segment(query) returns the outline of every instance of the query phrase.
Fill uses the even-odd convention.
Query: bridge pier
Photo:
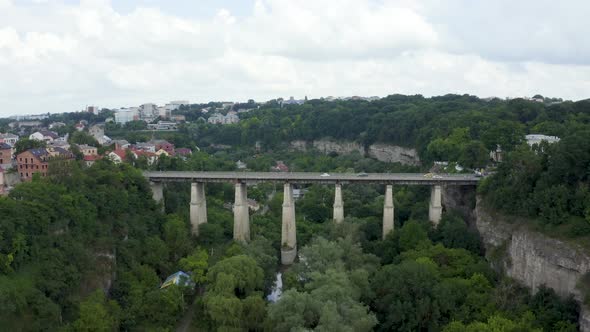
[[[382,228],[383,233],[382,236],[384,240],[390,232],[393,232],[394,228],[394,211],[393,194],[393,190],[392,185],[386,185],[386,186],[383,215],[383,230]]]
[[[433,185],[431,188],[431,195],[429,207],[429,219],[432,224],[437,227],[441,219],[442,213],[442,189],[441,185]]]
[[[297,255],[296,236],[295,206],[293,196],[293,189],[291,183],[284,183],[284,198],[282,208],[282,215],[281,260],[282,265],[289,265],[293,263]]]
[[[205,192],[205,184],[202,182],[192,182],[191,185],[190,216],[191,227],[193,235],[198,236],[199,232],[199,226],[202,224],[207,223],[207,212]]]
[[[162,203],[162,211],[164,208],[164,204],[163,187],[163,183],[159,182],[150,182],[150,186],[152,191],[153,196],[152,196],[154,200],[158,203]]]
[[[233,210],[234,214],[234,232],[233,236],[235,241],[246,242],[250,241],[249,213],[247,198],[247,188],[245,183],[240,182],[236,182],[235,187],[235,201]]]
[[[344,213],[342,196],[341,185],[340,183],[336,183],[335,188],[335,198],[333,208],[333,218],[334,222],[338,224],[343,222],[344,218]]]

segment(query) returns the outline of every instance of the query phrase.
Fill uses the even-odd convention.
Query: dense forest
[[[186,315],[192,315],[191,330],[282,331],[309,329],[321,331],[421,330],[478,331],[503,329],[508,331],[539,330],[575,331],[579,309],[573,299],[563,301],[549,289],[542,289],[534,295],[514,282],[495,273],[484,260],[478,237],[457,213],[448,212],[437,229],[432,229],[427,219],[427,191],[424,187],[396,187],[396,231],[385,240],[381,240],[382,188],[375,186],[348,186],[344,191],[348,217],[342,225],[331,223],[332,188],[313,186],[297,204],[297,227],[301,260],[283,272],[284,292],[279,301],[270,303],[264,299],[271,289],[278,267],[282,194],[271,183],[250,188],[249,195],[269,204],[268,212],[252,214],[252,242],[245,244],[232,242],[232,213],[223,204],[232,200],[232,185],[211,185],[207,186],[209,223],[202,225],[199,238],[190,237],[188,214],[189,188],[184,184],[170,185],[165,192],[166,215],[152,199],[147,182],[131,164],[114,165],[108,161],[102,161],[89,168],[81,168],[75,163],[53,172],[51,177],[19,185],[5,198],[0,198],[2,274],[0,280],[1,325],[16,331],[56,330],[89,331],[122,330],[173,330]],[[180,269],[189,272],[197,288],[173,286],[160,290],[160,283],[170,274]],[[203,152],[184,162],[184,167],[217,168],[224,160],[219,156],[205,156]],[[361,157],[323,156],[325,165],[344,164],[351,167],[364,161]],[[301,155],[295,159],[316,159]]]
[[[573,298],[562,299],[545,287],[534,293],[493,270],[483,256],[482,243],[459,211],[446,211],[436,230],[428,221],[428,188],[417,186],[394,186],[395,231],[384,240],[380,239],[384,188],[372,185],[344,186],[345,223],[332,224],[333,187],[315,185],[306,187],[306,194],[296,202],[297,236],[300,260],[286,269],[279,266],[282,189],[270,183],[248,187],[248,195],[265,207],[251,215],[252,240],[247,244],[232,242],[233,218],[231,207],[234,195],[232,184],[207,184],[208,223],[201,226],[199,238],[191,236],[188,218],[189,184],[169,184],[165,190],[165,208],[156,204],[141,170],[235,170],[237,159],[245,162],[249,170],[267,170],[281,159],[294,171],[343,172],[408,172],[428,170],[434,160],[454,161],[471,168],[489,165],[488,152],[499,144],[505,152],[504,162],[492,165],[495,173],[483,180],[478,190],[486,204],[545,230],[573,239],[586,239],[590,232],[589,187],[590,161],[590,102],[541,103],[522,100],[483,100],[470,96],[421,97],[395,95],[375,101],[334,101],[311,100],[302,105],[282,106],[273,101],[241,116],[238,125],[207,125],[198,111],[204,105],[194,105],[179,110],[190,121],[177,132],[155,134],[180,146],[196,149],[190,158],[162,157],[152,166],[142,157],[116,165],[105,159],[88,168],[77,163],[50,165],[50,176],[16,186],[7,197],[0,197],[0,326],[9,331],[61,330],[66,331],[172,331],[186,323],[192,331],[502,331],[577,331],[579,308]],[[288,151],[288,142],[297,139],[311,140],[325,137],[369,144],[381,142],[417,148],[423,161],[421,168],[384,163],[363,156]],[[112,126],[107,134],[133,142],[151,139],[153,133]],[[168,275],[180,270],[189,272],[196,287],[159,287]],[[560,136],[560,142],[529,147],[522,141],[528,132]],[[278,271],[282,272],[283,294],[277,302],[270,302],[265,298],[271,291]],[[60,116],[69,126],[88,115]],[[256,141],[262,141],[262,152],[253,148]],[[105,116],[90,116],[90,121],[102,121]],[[85,143],[86,136],[79,134],[74,139]],[[215,149],[215,144],[229,145],[228,149]]]

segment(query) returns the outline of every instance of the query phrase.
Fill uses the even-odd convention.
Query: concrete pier
[[[284,183],[284,198],[282,208],[282,221],[281,254],[281,263],[284,265],[289,265],[293,263],[297,255],[296,236],[295,207],[293,196],[293,189],[290,183]]]
[[[384,240],[390,232],[393,232],[394,228],[394,211],[393,194],[393,190],[392,185],[386,185],[385,197],[384,201],[383,220],[383,232],[382,236]]]
[[[246,242],[250,241],[249,213],[247,198],[247,188],[245,183],[237,182],[235,185],[235,201],[233,210],[234,214],[234,232],[233,236],[235,241]]]
[[[341,185],[340,183],[336,183],[335,188],[335,198],[333,208],[333,219],[335,223],[339,223],[343,222],[344,218],[344,212],[342,196]]]
[[[154,200],[158,203],[162,203],[162,211],[164,208],[164,204],[163,187],[163,183],[159,182],[150,182],[150,186],[152,191],[153,197]]]
[[[442,187],[439,185],[433,185],[431,188],[431,195],[429,207],[429,218],[430,222],[432,222],[435,227],[439,224],[442,216]]]
[[[190,217],[192,234],[198,236],[199,230],[199,226],[202,224],[207,223],[207,210],[205,192],[205,184],[201,182],[192,182],[191,185]]]

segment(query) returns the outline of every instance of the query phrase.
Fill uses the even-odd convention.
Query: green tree
[[[186,257],[181,259],[179,263],[182,269],[191,273],[191,279],[198,285],[203,284],[207,279],[206,275],[208,267],[208,261],[209,257],[206,250],[199,248],[197,248],[192,254]]]
[[[116,301],[111,300],[107,300],[102,290],[98,290],[93,293],[84,301],[80,305],[80,314],[78,319],[72,323],[72,329],[76,331],[116,331],[119,327],[119,318],[121,309]]]
[[[27,150],[37,148],[42,148],[46,147],[46,143],[44,141],[40,141],[32,139],[25,138],[21,138],[16,142],[14,146],[15,150],[15,155],[17,155]]]

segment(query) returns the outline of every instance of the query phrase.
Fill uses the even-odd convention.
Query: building
[[[87,112],[94,114],[98,114],[99,112],[99,107],[97,106],[87,106],[86,109]]]
[[[85,155],[83,159],[86,166],[89,167],[93,165],[96,161],[97,160],[101,159],[101,157],[97,155]]]
[[[49,125],[49,129],[53,129],[62,127],[66,126],[66,124],[62,122],[54,122]]]
[[[175,122],[165,121],[158,121],[158,123],[156,124],[148,124],[147,127],[148,129],[155,130],[175,130],[177,129],[177,125]]]
[[[115,122],[119,124],[125,124],[128,122],[132,121],[139,120],[139,112],[138,108],[134,107],[130,108],[124,108],[116,110],[115,111]]]
[[[122,150],[127,149],[130,147],[130,143],[126,140],[114,140],[110,142],[112,143],[110,144],[114,145],[114,149],[117,150]]]
[[[211,124],[232,124],[237,123],[239,122],[239,118],[237,114],[237,112],[231,111],[226,115],[222,115],[221,113],[216,113],[212,115],[208,118],[207,122]]]
[[[186,121],[186,116],[184,115],[171,115],[170,118],[171,121],[178,122]]]
[[[140,151],[145,151],[153,153],[157,152],[156,151],[156,144],[155,144],[151,142],[139,142],[134,145],[134,149]]]
[[[81,144],[83,145],[78,145],[78,149],[79,148],[81,153],[85,156],[94,156],[98,155],[97,148],[93,146],[85,145],[87,144]]]
[[[136,159],[140,157],[145,157],[148,165],[152,165],[158,160],[159,156],[154,152],[147,151],[141,150],[130,150]],[[162,151],[164,150],[159,150]]]
[[[152,103],[146,103],[139,106],[139,119],[147,122],[151,121],[159,116],[159,113],[157,105]]]
[[[23,127],[38,127],[42,125],[42,122],[40,121],[17,121],[16,122],[12,122],[8,125],[12,128]]]
[[[97,140],[99,144],[103,145],[108,143],[112,140],[109,137],[104,134],[104,126],[100,125],[96,124],[98,125],[94,125],[89,128],[89,135],[90,135]]]
[[[4,134],[0,133],[0,143],[5,143],[10,145],[14,147],[14,146],[19,139],[19,136],[9,133]]]
[[[158,107],[157,108],[158,116],[161,118],[167,119],[170,117],[171,113],[171,111],[164,106],[160,106]]]
[[[23,152],[17,155],[17,169],[19,173],[21,180],[26,181],[31,180],[34,173],[40,173],[43,177],[47,176],[49,156],[50,156],[47,150],[43,148],[39,148],[37,149],[31,149]]]
[[[120,149],[116,149],[108,154],[107,155],[108,158],[116,164],[122,163],[122,162],[126,160],[126,152],[127,150]]]
[[[497,145],[497,147],[495,150],[491,151],[490,152],[490,159],[495,162],[498,163],[503,161],[503,152],[500,145]]]
[[[306,101],[304,100],[296,100],[292,95],[288,100],[284,100],[282,103],[282,105],[300,105],[304,103]]]
[[[0,168],[7,169],[13,168],[12,167],[12,163],[14,150],[12,146],[6,143],[0,143]]]
[[[555,136],[549,136],[541,134],[530,134],[525,136],[526,141],[529,146],[533,146],[535,144],[539,144],[543,141],[544,141],[550,144],[555,143],[560,141],[560,138]]]
[[[148,142],[149,143],[154,144],[155,148],[155,151],[161,150],[161,149],[166,151],[169,155],[173,155],[175,151],[175,145],[165,140],[153,139]]]
[[[29,139],[34,140],[49,142],[51,142],[54,140],[59,138],[58,134],[52,131],[45,130],[41,130],[34,133],[29,136]]]
[[[18,172],[22,181],[30,181],[35,173],[40,173],[44,178],[47,174],[50,162],[58,162],[62,161],[67,162],[74,159],[74,155],[69,151],[62,148],[57,147],[55,148],[40,148],[27,150],[17,155],[16,159]]]
[[[79,123],[75,125],[75,129],[78,131],[83,131],[85,129],[85,125],[81,123]]]
[[[45,119],[49,117],[49,113],[44,113],[46,114],[30,115],[20,115],[10,116],[9,118],[17,121],[28,120],[41,120]]]

